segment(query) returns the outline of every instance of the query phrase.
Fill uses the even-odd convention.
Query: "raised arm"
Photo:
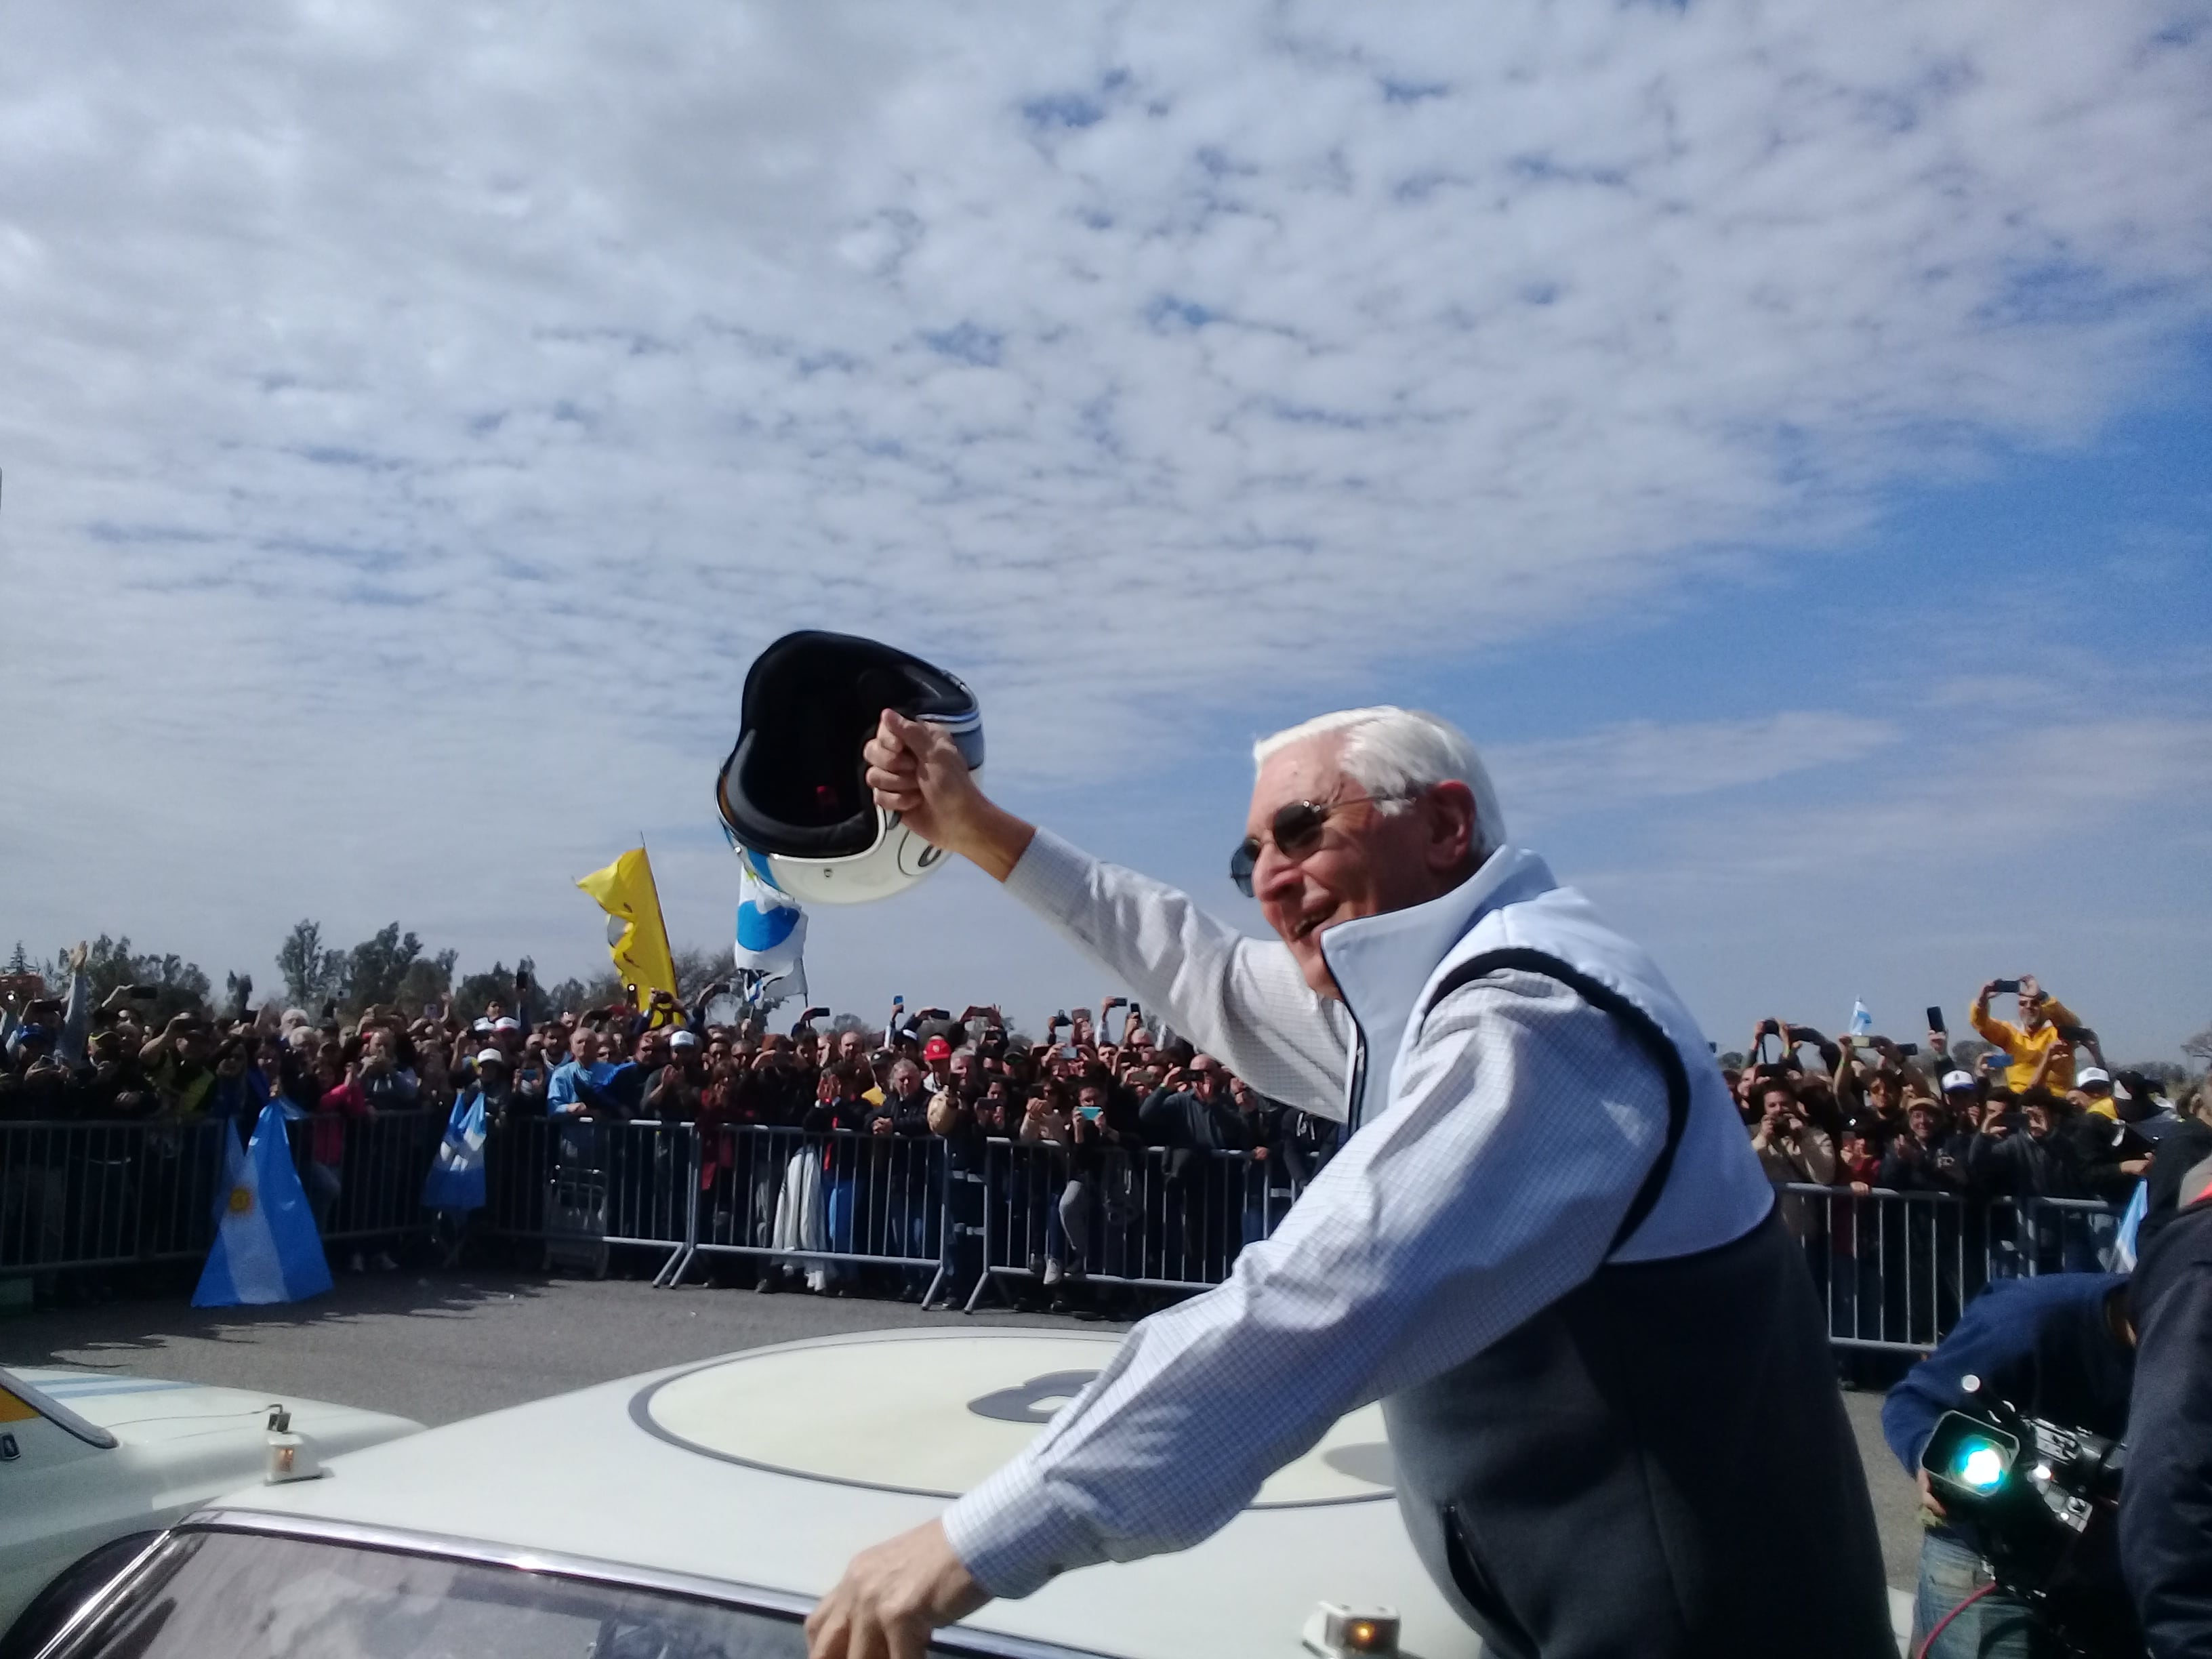
[[[949,738],[939,728],[888,712],[866,751],[876,799],[933,843],[969,858],[1130,988],[1148,1010],[1164,1009],[1171,1024],[1267,1095],[1332,1117],[1340,1116],[1351,1035],[1350,1021],[1340,1005],[1317,998],[1282,945],[1250,939],[1200,911],[1187,895],[1130,871],[1097,860],[998,807],[983,796]]]
[[[72,1068],[83,1066],[87,1061],[89,1019],[89,985],[86,974],[89,947],[82,941],[70,951],[68,963],[70,970],[63,1024],[56,1047],[57,1058]]]

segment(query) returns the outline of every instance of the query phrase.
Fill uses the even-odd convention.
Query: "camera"
[[[2118,1571],[2116,1511],[2125,1460],[2125,1445],[2088,1431],[2021,1413],[2011,1403],[1988,1395],[1978,1378],[1968,1375],[1960,1384],[1975,1403],[1941,1417],[1922,1454],[1921,1466],[1948,1518],[1973,1528],[1998,1587],[2028,1607],[2063,1647],[2088,1659],[2130,1659],[2144,1651],[2130,1601]]]

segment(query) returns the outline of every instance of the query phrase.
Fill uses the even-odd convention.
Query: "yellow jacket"
[[[1977,1032],[2009,1056],[2005,1085],[2016,1092],[2033,1086],[2046,1051],[2057,1050],[2044,1077],[2044,1085],[2059,1094],[2073,1087],[2075,1066],[2072,1048],[2058,1034],[2058,1026],[2081,1024],[2078,1016],[2055,999],[2046,996],[2042,1005],[2046,1022],[2032,1032],[1990,1016],[1978,1000],[1971,1008],[1970,1018]]]

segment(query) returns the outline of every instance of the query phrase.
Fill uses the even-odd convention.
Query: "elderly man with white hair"
[[[1270,1238],[1243,1252],[1227,1283],[1136,1326],[1108,1366],[1019,1456],[931,1522],[860,1555],[808,1621],[813,1659],[920,1655],[928,1628],[1086,1565],[1189,1547],[1228,1522],[1270,1474],[1364,1401],[1382,1401],[1405,1523],[1431,1576],[1493,1653],[1508,1656],[1893,1654],[1873,1514],[1812,1291],[1705,1039],[1654,963],[1528,852],[1508,845],[1497,797],[1468,739],[1435,716],[1381,707],[1322,716],[1258,744],[1252,806],[1231,878],[1256,897],[1279,943],[1247,939],[1170,889],[1086,855],[990,803],[943,731],[887,712],[866,751],[875,798],[933,843],[970,859],[1263,1093],[1346,1121],[1348,1139]]]

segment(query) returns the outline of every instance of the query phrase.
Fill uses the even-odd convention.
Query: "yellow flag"
[[[642,847],[625,852],[608,866],[578,880],[577,885],[592,896],[609,915],[623,924],[619,932],[610,927],[610,953],[624,982],[634,986],[641,1011],[648,1006],[650,994],[658,989],[674,996],[677,992],[675,972],[656,889],[646,850]]]

